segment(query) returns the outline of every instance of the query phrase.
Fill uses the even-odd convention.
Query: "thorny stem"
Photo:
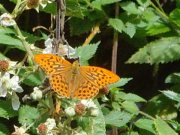
[[[90,43],[93,38],[94,38],[96,34],[100,32],[99,25],[100,24],[96,24],[92,30],[90,34],[86,39],[83,44],[83,46],[84,46]]]
[[[112,56],[112,60],[111,69],[115,74],[116,72],[117,61],[117,57],[118,43],[118,32],[116,31],[114,31],[113,41]],[[119,5],[118,1],[115,5],[115,17],[118,17],[119,15]],[[113,133],[111,134],[115,135],[118,135],[118,129],[115,127],[113,127],[112,131]]]

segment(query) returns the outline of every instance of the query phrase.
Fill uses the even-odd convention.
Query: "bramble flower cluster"
[[[38,127],[37,129],[36,129],[38,134],[53,135],[54,135],[53,130],[56,126],[55,120],[51,118],[48,118],[45,123],[41,123]]]
[[[5,72],[1,70],[0,75],[1,76],[0,81],[0,97],[5,97],[7,96],[11,98],[12,106],[14,110],[18,110],[20,105],[20,103],[18,95],[15,93],[22,93],[23,91],[22,87],[19,84],[19,76],[13,74],[13,71]],[[7,71],[9,67],[13,66],[11,65],[16,63],[12,62],[9,62],[9,66],[8,68],[7,66],[5,71]],[[0,67],[0,69],[2,69],[5,67]],[[13,65],[14,66],[16,65]]]

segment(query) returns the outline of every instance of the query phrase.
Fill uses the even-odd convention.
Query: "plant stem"
[[[155,118],[144,112],[140,111],[139,112],[140,114],[152,120],[155,120]]]
[[[111,69],[115,74],[116,72],[117,61],[117,57],[118,43],[118,32],[116,31],[114,31],[113,41],[112,56],[112,60]],[[119,3],[117,2],[115,6],[115,17],[118,17],[119,15]]]

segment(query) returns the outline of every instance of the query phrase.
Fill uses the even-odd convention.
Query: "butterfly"
[[[89,99],[94,97],[98,94],[99,90],[100,89],[108,85],[109,84],[117,82],[120,79],[119,76],[112,72],[106,69],[100,67],[92,66],[80,66],[79,62],[77,60],[72,63],[71,63],[63,58],[52,54],[38,54],[34,56],[34,58],[35,62],[42,68],[47,75],[48,75],[50,84],[53,90],[59,95],[63,97],[71,98],[84,99]]]

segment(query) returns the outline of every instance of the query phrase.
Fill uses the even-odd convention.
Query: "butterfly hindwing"
[[[38,63],[43,70],[44,70],[47,75],[54,74],[58,74],[63,72],[67,70],[68,70],[69,67],[71,67],[71,63],[67,61],[62,58],[55,55],[49,54],[39,54],[35,55],[34,59],[36,63]]]
[[[75,89],[74,97],[80,99],[89,99],[94,97],[98,94],[99,90],[99,88],[94,85],[90,82],[86,80],[86,81],[80,83],[78,87],[76,88],[78,89]]]
[[[54,91],[59,95],[63,97],[70,97],[70,93],[68,84],[65,78],[66,77],[61,76],[63,75],[53,74],[55,75],[52,75],[49,77],[50,83],[51,86]]]

